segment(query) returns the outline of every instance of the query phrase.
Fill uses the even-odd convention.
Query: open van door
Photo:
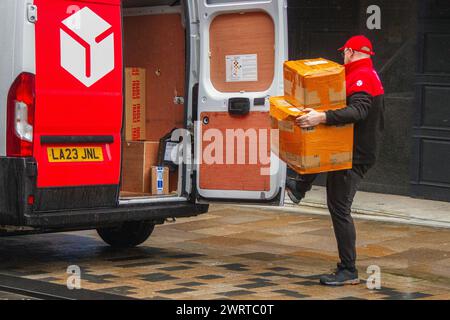
[[[245,0],[240,1],[210,0],[197,0],[198,10],[200,49],[200,66],[196,132],[195,141],[196,174],[195,179],[197,198],[202,202],[224,201],[254,203],[270,203],[279,204],[283,202],[286,166],[270,149],[271,138],[268,96],[282,95],[283,79],[282,67],[287,55],[287,20],[286,15],[287,5],[285,0]]]
[[[120,0],[34,0],[35,7],[29,8],[29,14],[34,14],[36,46],[36,77],[33,155],[37,164],[37,176],[35,200],[35,210],[42,211],[116,206],[118,201],[121,158],[121,134],[123,106],[122,41]]]

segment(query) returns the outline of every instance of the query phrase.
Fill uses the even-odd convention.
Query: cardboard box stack
[[[300,174],[309,174],[347,169],[352,168],[353,136],[353,125],[332,126],[324,125],[303,129],[295,123],[295,119],[307,113],[302,110],[306,108],[313,108],[319,111],[334,110],[346,107],[345,76],[344,68],[340,65],[324,59],[312,59],[310,60],[292,61],[286,62],[284,66],[285,88],[285,97],[271,97],[270,102],[270,112],[272,128],[279,130],[278,140],[272,142],[272,150],[291,167]]]
[[[139,68],[126,68],[125,87],[125,106],[126,110],[125,115],[125,140],[123,150],[122,181],[122,186],[121,191],[133,194],[142,194],[163,195],[169,193],[169,171],[167,167],[157,167],[159,148],[159,141],[145,141],[146,135],[145,129],[146,117],[145,69]]]

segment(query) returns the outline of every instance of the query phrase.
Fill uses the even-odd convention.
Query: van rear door
[[[33,155],[37,163],[37,188],[35,200],[35,209],[39,211],[116,206],[118,198],[121,158],[121,134],[123,105],[121,23],[120,0],[34,0],[37,10],[37,20],[35,24],[36,52],[36,100]]]
[[[287,50],[286,1],[267,0],[226,1],[222,0],[197,1],[200,39],[200,71],[197,118],[198,122],[195,138],[196,176],[195,182],[199,200],[207,202],[222,201],[280,204],[283,200],[286,166],[271,152],[270,145],[271,138],[268,97],[282,94],[283,82],[282,66],[286,58]]]

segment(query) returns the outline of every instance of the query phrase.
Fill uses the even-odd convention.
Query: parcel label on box
[[[346,104],[345,68],[340,64],[321,58],[313,59],[293,61],[287,61],[284,65],[284,86],[285,98],[288,102],[297,107],[314,108],[324,108],[331,106],[341,105]]]
[[[164,167],[154,166],[151,169],[151,193],[154,195],[165,195],[169,193],[169,171],[168,167]]]
[[[352,168],[353,142],[353,125],[351,124],[337,126],[325,125],[320,125],[309,128],[301,128],[295,122],[296,118],[306,113],[302,109],[294,107],[285,101],[283,97],[272,97],[270,100],[270,113],[272,129],[278,129],[278,141],[272,144],[272,151],[276,154],[292,168],[300,174],[309,174],[332,171],[348,169]],[[345,107],[345,106],[336,106],[332,109],[337,109]]]
[[[139,68],[126,68],[125,75],[125,84],[126,88],[125,97],[126,102],[125,123],[125,135],[127,141],[136,141],[145,140],[145,125],[146,103],[145,96],[146,98],[145,87],[145,69]]]

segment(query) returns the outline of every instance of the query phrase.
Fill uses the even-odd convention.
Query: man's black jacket
[[[326,112],[326,124],[331,125],[354,123],[354,136],[353,159],[353,164],[363,164],[372,165],[375,163],[378,152],[378,145],[380,141],[382,132],[384,128],[384,95],[379,95],[374,97],[365,92],[356,92],[347,98],[347,107],[337,110],[331,110]]]

